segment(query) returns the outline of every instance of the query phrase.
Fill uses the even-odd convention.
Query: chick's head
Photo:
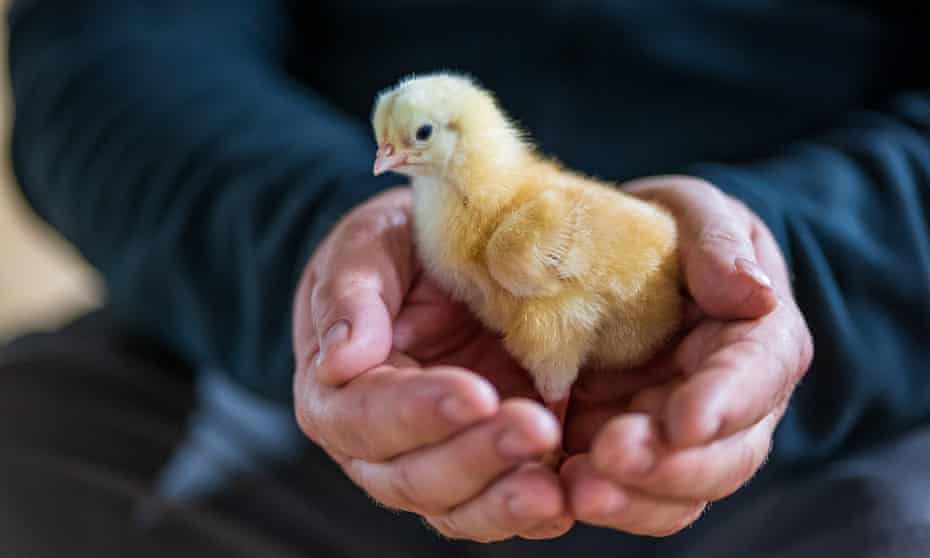
[[[454,167],[464,165],[471,161],[487,161],[507,155],[508,151],[521,150],[520,135],[500,110],[491,94],[466,77],[445,73],[439,73],[403,80],[396,86],[382,92],[377,98],[372,117],[372,122],[378,146],[373,172],[377,175],[391,170],[409,176],[424,176],[445,177]]]

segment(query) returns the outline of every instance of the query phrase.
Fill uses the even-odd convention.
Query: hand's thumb
[[[775,308],[777,301],[771,280],[757,263],[750,235],[731,225],[718,223],[704,226],[695,237],[683,239],[684,269],[687,285],[698,306],[707,314],[719,319],[755,319],[766,315]]]
[[[665,176],[636,180],[623,186],[626,190],[639,196],[659,202],[673,212],[679,225],[679,241],[682,253],[683,270],[688,290],[703,313],[719,319],[757,319],[771,312],[777,305],[777,298],[770,279],[758,264],[752,230],[754,225],[747,212],[732,203],[716,188],[705,181],[691,177]]]
[[[324,284],[315,289],[312,296],[314,326],[318,351],[315,360],[311,364],[315,369],[315,377],[321,383],[333,386],[342,385],[364,372],[384,362],[390,353],[392,340],[391,312],[385,303],[376,285],[354,282],[347,285]]]

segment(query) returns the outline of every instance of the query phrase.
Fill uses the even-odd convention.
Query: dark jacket
[[[755,209],[775,232],[794,274],[796,295],[813,331],[818,354],[776,437],[775,459],[784,464],[811,463],[930,418],[930,67],[926,59],[930,12],[899,2],[712,0],[669,2],[546,1],[481,2],[406,0],[402,2],[242,0],[33,0],[17,4],[11,15],[11,58],[16,114],[12,155],[18,180],[37,211],[73,241],[106,278],[112,307],[192,360],[220,366],[256,392],[289,401],[292,372],[290,313],[294,287],[310,253],[340,215],[397,179],[373,179],[370,172],[374,147],[367,119],[375,93],[405,74],[446,68],[469,72],[498,94],[504,106],[532,132],[544,151],[583,171],[616,181],[656,173],[683,172],[702,175]]]

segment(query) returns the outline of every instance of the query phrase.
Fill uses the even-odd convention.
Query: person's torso
[[[468,72],[497,94],[504,108],[528,129],[544,151],[581,170],[614,179],[671,171],[698,160],[740,160],[765,155],[792,141],[841,123],[848,112],[877,103],[891,91],[911,85],[918,54],[907,48],[906,12],[845,2],[745,0],[664,1],[648,2],[594,0],[465,2],[457,0],[404,0],[396,2],[370,2],[366,0],[323,0],[300,8],[303,43],[294,54],[294,69],[310,85],[342,109],[367,121],[375,93],[405,75],[442,69]]]

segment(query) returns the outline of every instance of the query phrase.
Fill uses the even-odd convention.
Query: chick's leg
[[[554,307],[548,300],[535,305],[529,302],[521,315],[533,318],[515,320],[507,330],[505,345],[512,354],[518,357],[525,368],[533,378],[536,388],[546,405],[556,416],[563,427],[569,406],[569,394],[596,335],[596,321],[588,314],[575,312],[562,307]],[[556,455],[548,457],[547,462],[557,464],[565,453],[561,451]]]
[[[531,369],[537,387],[548,409],[553,412],[560,424],[560,428],[564,436],[564,428],[570,401],[571,387],[578,374],[578,365],[563,360],[559,362],[550,361],[544,364],[540,363]],[[557,469],[566,456],[563,443],[563,447],[548,455],[544,456],[543,461],[547,464]]]

